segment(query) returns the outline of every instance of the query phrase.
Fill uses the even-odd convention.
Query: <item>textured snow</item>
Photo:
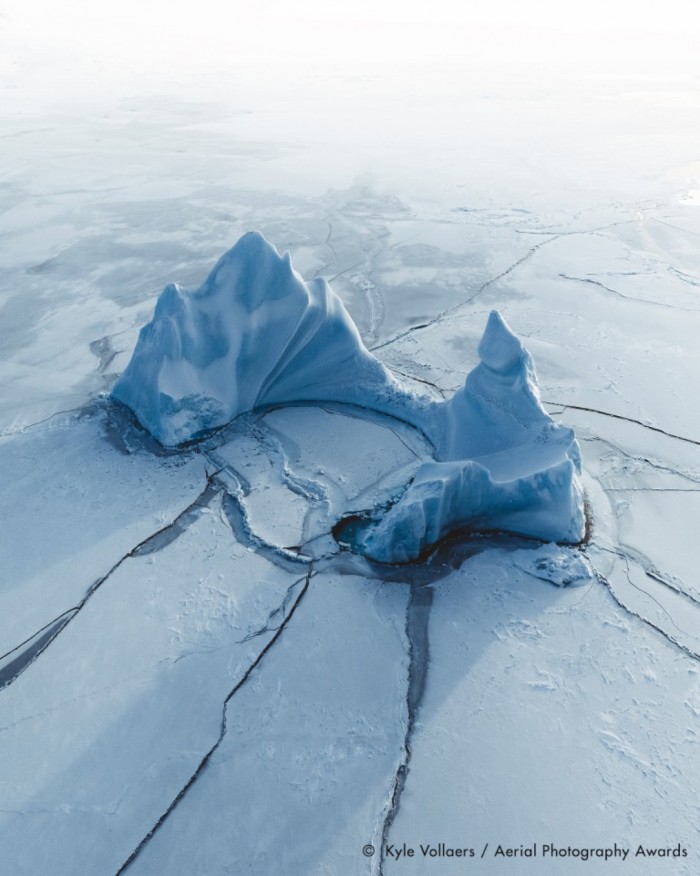
[[[480,362],[451,400],[443,403],[401,388],[380,361],[367,351],[350,316],[328,284],[321,279],[305,283],[293,269],[289,252],[282,256],[257,232],[245,234],[219,261],[199,291],[189,294],[170,284],[159,298],[152,321],[142,329],[131,361],[115,385],[113,396],[133,409],[141,423],[166,445],[187,443],[255,408],[298,402],[339,402],[393,415],[422,429],[434,446],[438,462],[426,462],[416,472],[400,501],[354,545],[360,552],[383,562],[410,561],[441,539],[458,529],[501,529],[541,539],[574,543],[582,539],[585,527],[578,446],[572,430],[556,424],[541,406],[533,360],[496,310],[491,312],[478,351]]]
[[[401,747],[406,708],[401,693],[408,667],[404,632],[393,624],[394,616],[406,612],[406,590],[351,576],[321,575],[313,578],[298,622],[290,626],[283,646],[267,660],[255,681],[229,709],[227,737],[211,759],[206,777],[148,846],[132,868],[134,874],[164,873],[181,874],[221,872],[222,863],[232,873],[250,870],[260,874],[352,873],[357,871],[357,836],[372,837],[393,785],[396,750]],[[314,826],[291,839],[290,825]],[[289,758],[290,735],[301,745],[295,757]]]
[[[272,635],[290,607],[289,593],[297,595],[304,571],[283,571],[238,544],[221,517],[217,497],[188,530],[165,549],[128,559],[52,644],[50,659],[38,662],[3,692],[1,784],[4,868],[14,874],[115,872],[124,860],[124,849],[134,847],[141,838],[140,824],[155,821],[198,764],[202,750],[212,745],[220,732],[221,704],[229,690],[242,678]],[[32,770],[26,769],[25,757],[31,758]]]
[[[73,421],[24,435],[22,440],[0,439],[0,464],[4,472],[0,551],[4,586],[0,590],[0,655],[6,652],[62,613],[78,605],[92,586],[111,570],[125,553],[168,525],[191,506],[206,486],[204,462],[195,455],[186,454],[177,459],[159,458],[150,453],[124,454],[104,440],[102,415],[98,413],[81,421]],[[114,485],[131,501],[115,501]]]
[[[631,848],[631,855],[619,868],[636,876],[694,872],[690,857],[654,863],[633,856],[639,844],[663,848],[698,837],[694,811],[677,804],[681,789],[696,787],[700,777],[695,731],[689,732],[689,704],[698,702],[698,675],[691,661],[681,658],[672,645],[653,639],[588,578],[580,588],[554,588],[538,580],[537,557],[526,575],[520,550],[510,557],[482,554],[436,586],[430,620],[431,676],[412,743],[411,773],[390,838],[398,847],[435,838],[451,847],[475,847],[478,873],[561,874],[575,872],[574,859],[542,858],[542,845]],[[384,861],[385,874],[423,874],[430,871],[418,852],[414,859]],[[538,858],[494,857],[498,845],[517,849],[537,843]],[[464,863],[444,858],[433,865],[441,874],[464,873]],[[579,866],[601,875],[616,864],[593,859]],[[672,828],[657,813],[674,811]],[[485,859],[478,858],[488,841]]]

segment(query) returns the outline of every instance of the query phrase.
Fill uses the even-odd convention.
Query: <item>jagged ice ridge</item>
[[[541,405],[533,360],[496,310],[490,314],[479,348],[480,362],[450,401],[438,402],[405,389],[382,363],[367,350],[342,302],[323,278],[305,282],[292,268],[289,252],[281,256],[259,233],[247,233],[221,258],[199,290],[190,293],[171,283],[160,296],[152,319],[141,331],[131,360],[114,387],[113,396],[133,410],[140,423],[167,447],[189,442],[257,407],[290,402],[342,402],[396,416],[422,430],[435,447],[435,458],[422,463],[396,503],[379,518],[370,517],[356,547],[370,558],[386,562],[410,561],[452,531],[500,529],[550,541],[577,543],[585,529],[579,448],[572,430],[554,422]]]

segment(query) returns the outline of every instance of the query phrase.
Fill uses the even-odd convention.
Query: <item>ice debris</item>
[[[510,556],[511,562],[519,569],[532,576],[560,587],[581,585],[587,583],[594,579],[595,574],[585,557],[573,548],[568,548],[553,544],[545,544],[534,550],[516,550]]]
[[[541,405],[532,358],[496,311],[491,312],[478,350],[481,361],[450,401],[437,402],[404,389],[385,366],[366,349],[350,316],[325,279],[303,280],[293,269],[289,253],[280,256],[260,233],[247,233],[222,257],[200,289],[190,293],[171,283],[157,301],[153,319],[141,331],[133,357],[114,387],[113,396],[132,409],[143,426],[167,447],[189,442],[257,407],[283,403],[337,401],[393,415],[423,430],[435,447],[435,458],[424,462],[397,502],[379,520],[369,520],[357,548],[377,561],[392,562],[412,561],[438,540],[457,530],[505,530],[548,541],[576,543],[584,536],[584,518],[579,449],[573,431],[553,421]]]

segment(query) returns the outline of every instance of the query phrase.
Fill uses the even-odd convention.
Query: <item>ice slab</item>
[[[245,494],[245,507],[248,520],[255,534],[272,545],[282,547],[299,546],[304,541],[305,521],[310,509],[309,496],[287,476],[284,460],[280,459],[253,434],[236,434],[209,456],[216,464],[229,470],[239,482]]]
[[[3,757],[0,766],[0,830],[3,836],[4,865],[8,872],[65,874],[115,872],[181,789],[220,733],[224,700],[274,636],[304,585],[306,569],[285,572],[235,540],[221,512],[219,495],[188,529],[163,549],[128,559],[22,676],[3,691],[2,722]]]
[[[205,461],[196,453],[161,459],[148,452],[122,453],[105,440],[103,411],[77,420],[73,418],[0,441],[0,463],[3,473],[3,487],[0,499],[0,554],[2,561],[0,584],[0,655],[18,645],[56,617],[80,603],[90,587],[139,544],[177,519],[206,488]]]
[[[560,874],[568,859],[542,856],[544,842],[560,847],[628,847],[673,847],[696,835],[693,792],[700,778],[695,727],[699,695],[697,663],[617,606],[593,578],[581,588],[554,588],[521,573],[523,554],[491,551],[474,558],[435,587],[430,617],[430,670],[413,737],[410,771],[387,842],[399,848],[403,842],[416,848],[415,858],[384,859],[384,874],[423,874],[433,867],[445,874],[464,872],[464,858],[423,859],[418,843],[442,843],[451,848],[472,848],[484,872],[506,873],[512,867],[525,874]],[[688,876],[697,869],[697,853],[689,847],[687,858],[668,860],[671,870]],[[537,858],[497,856],[498,846],[517,849],[537,843]],[[629,857],[624,868],[640,876],[654,869],[648,859]],[[592,858],[588,863],[598,873],[603,867]]]
[[[408,477],[420,464],[419,453],[426,452],[429,443],[417,430],[395,419],[378,415],[357,417],[357,410],[348,406],[327,404],[323,407],[305,405],[242,416],[214,436],[202,449],[217,480],[227,484],[229,494],[225,506],[234,530],[246,536],[260,549],[279,560],[297,559],[303,562],[336,554],[341,547],[332,534],[338,520],[379,504],[387,504],[400,494]]]
[[[205,872],[214,876],[251,870],[260,876],[276,876],[280,873],[337,876],[358,871],[363,842],[380,846],[383,818],[391,799],[395,771],[401,756],[406,715],[407,643],[397,619],[405,614],[408,588],[390,587],[352,576],[320,574],[311,579],[309,590],[277,645],[266,656],[250,683],[240,690],[227,709],[227,733],[202,774],[129,868],[135,874]]]

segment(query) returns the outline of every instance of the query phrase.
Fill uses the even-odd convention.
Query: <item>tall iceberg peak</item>
[[[305,282],[294,270],[288,253],[282,256],[257,232],[245,234],[218,262],[200,289],[191,293],[169,284],[158,301],[152,321],[141,330],[133,357],[114,387],[113,396],[132,409],[143,426],[167,447],[182,444],[232,420],[236,415],[263,405],[299,401],[341,401],[364,405],[369,396],[392,398],[401,389],[384,366],[368,352],[342,302],[323,278]]]
[[[289,254],[280,255],[259,233],[247,233],[219,260],[199,290],[190,293],[171,283],[158,300],[152,320],[141,331],[132,359],[115,385],[112,395],[132,409],[141,423],[166,447],[186,443],[254,408],[283,403],[337,401],[393,415],[421,429],[434,445],[435,459],[423,461],[398,501],[379,520],[373,518],[359,537],[358,548],[368,556],[384,562],[411,561],[444,536],[461,529],[502,529],[546,540],[578,543],[585,531],[578,445],[572,430],[554,422],[541,405],[533,359],[497,311],[492,311],[478,349],[480,361],[450,401],[438,402],[403,389],[386,367],[366,349],[348,312],[324,279],[305,281],[294,271]]]

